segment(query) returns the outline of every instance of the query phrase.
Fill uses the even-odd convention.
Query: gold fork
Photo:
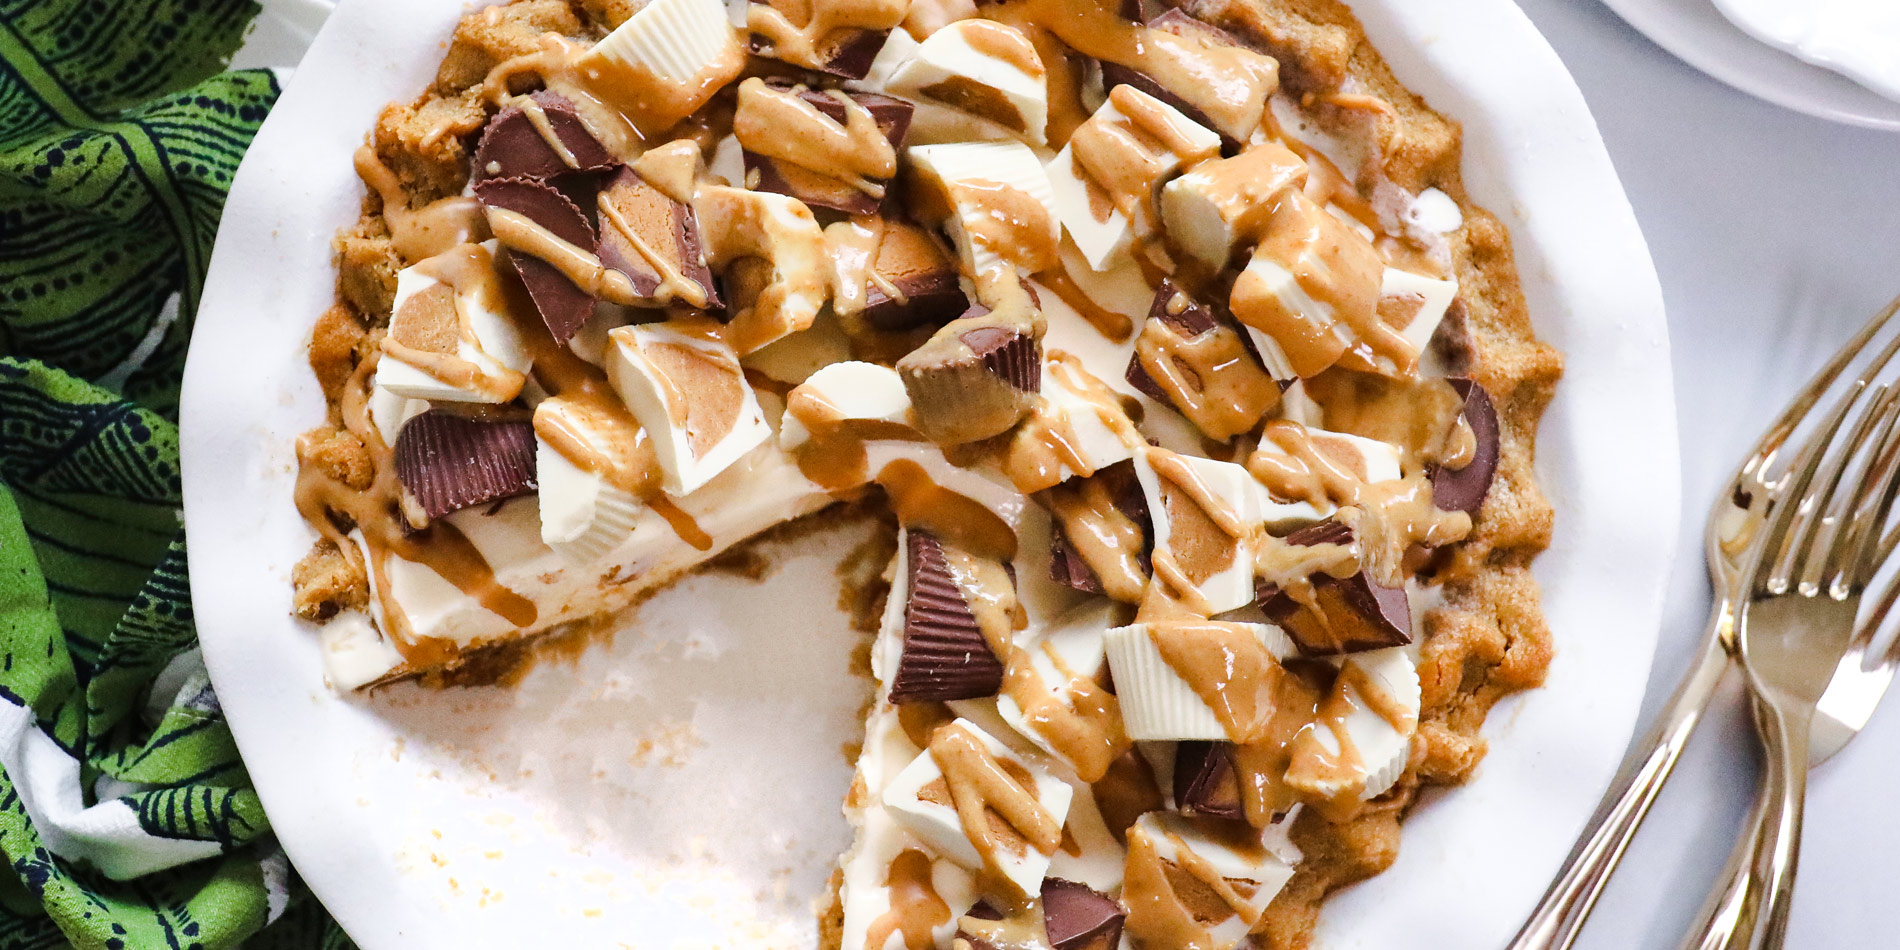
[[[1736,611],[1749,555],[1759,541],[1775,483],[1770,480],[1790,443],[1828,393],[1871,348],[1877,352],[1848,385],[1863,388],[1881,373],[1900,348],[1900,336],[1894,333],[1900,298],[1896,298],[1856,333],[1808,383],[1769,426],[1713,502],[1707,522],[1705,552],[1714,597],[1698,656],[1649,730],[1633,747],[1631,754],[1566,861],[1507,950],[1566,950],[1572,945],[1608,879],[1670,774],[1729,668]],[[1893,675],[1897,655],[1890,653],[1871,669],[1862,670],[1860,652],[1900,591],[1896,586],[1872,614],[1855,648],[1840,664],[1836,683],[1824,702],[1813,758],[1815,763],[1834,753],[1864,725]],[[1732,890],[1711,902],[1711,918],[1730,919],[1747,884],[1747,867],[1729,875]],[[1896,537],[1890,536],[1882,554],[1892,549]]]
[[[1776,500],[1750,564],[1735,623],[1736,653],[1754,698],[1757,730],[1768,757],[1752,829],[1739,840],[1731,868],[1748,870],[1731,918],[1706,921],[1701,936],[1692,935],[1688,945],[1773,950],[1784,943],[1799,854],[1811,729],[1817,709],[1842,660],[1856,646],[1855,623],[1863,593],[1881,563],[1883,530],[1900,484],[1900,392],[1881,385],[1871,390],[1847,439],[1834,438],[1863,386],[1855,386],[1836,409],[1822,433],[1808,444],[1783,485],[1777,485]]]

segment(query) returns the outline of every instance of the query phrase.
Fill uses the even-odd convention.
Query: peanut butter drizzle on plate
[[[831,176],[872,197],[881,198],[885,192],[885,183],[897,173],[896,152],[869,109],[841,91],[828,89],[822,92],[841,105],[845,113],[845,122],[837,122],[799,95],[805,86],[788,89],[769,86],[757,76],[740,83],[733,132],[746,150]]]
[[[538,613],[533,603],[499,583],[483,555],[453,524],[439,518],[421,532],[411,532],[400,510],[402,490],[389,447],[370,417],[368,395],[380,354],[371,353],[360,362],[340,395],[339,406],[345,429],[362,442],[371,457],[375,477],[369,487],[359,491],[329,476],[317,464],[300,463],[294,495],[301,516],[371,580],[379,602],[385,637],[412,666],[424,669],[453,657],[459,646],[431,638],[417,638],[404,611],[391,592],[386,560],[393,555],[429,568],[465,594],[518,627],[532,626]],[[362,533],[364,552],[334,520],[340,515]],[[311,437],[307,434],[298,441],[300,460],[306,456]]]
[[[750,3],[746,12],[746,27],[770,56],[807,68],[820,69],[827,67],[833,54],[834,36],[841,31],[882,31],[894,28],[904,19],[909,4],[900,0],[778,0],[774,3]]]
[[[937,729],[926,749],[944,776],[950,800],[958,815],[965,835],[982,858],[986,869],[1020,898],[1024,897],[1008,881],[1003,864],[1004,856],[1031,848],[1044,855],[1053,854],[1062,841],[1062,826],[1039,801],[1033,790],[1033,780],[1027,775],[1016,775],[963,727],[954,723]]]
[[[932,880],[932,860],[920,850],[910,849],[899,853],[890,864],[885,883],[890,891],[889,909],[869,926],[865,943],[866,950],[883,950],[892,935],[901,934],[903,950],[934,950],[934,929],[951,920],[951,910],[935,890]]]
[[[437,256],[459,245],[486,241],[488,229],[479,204],[472,198],[457,196],[441,198],[419,209],[410,208],[400,180],[380,159],[367,144],[353,153],[356,173],[381,199],[384,219],[397,254],[406,261],[413,262]]]

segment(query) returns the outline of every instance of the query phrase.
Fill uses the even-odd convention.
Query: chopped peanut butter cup
[[[1001,686],[1005,669],[986,642],[966,593],[950,571],[941,541],[924,531],[912,530],[907,533],[908,578],[902,653],[888,697],[893,704],[946,701],[995,695]]]
[[[537,91],[498,112],[485,127],[471,167],[476,178],[524,178],[543,179],[578,172],[599,172],[609,170],[617,163],[613,155],[590,134],[568,99],[550,90]]]
[[[1459,468],[1433,464],[1430,468],[1429,475],[1433,490],[1433,503],[1439,510],[1474,512],[1480,507],[1495,476],[1500,450],[1500,425],[1494,404],[1484,388],[1471,379],[1449,379],[1449,383],[1464,400],[1460,415],[1464,425],[1469,427],[1472,439],[1467,461]]]
[[[747,188],[788,195],[810,206],[828,208],[855,215],[872,214],[886,205],[896,168],[896,154],[907,138],[914,107],[910,102],[875,93],[834,91],[764,82],[762,91],[742,87],[735,125],[742,146]],[[871,163],[888,158],[887,174],[861,174],[855,182],[840,174],[840,156],[830,153],[826,145],[849,152],[852,158],[862,162],[871,152]],[[795,100],[812,110],[784,110],[784,115],[773,113],[772,96]],[[747,120],[778,118],[777,122],[754,125]],[[877,147],[880,137],[886,148]]]
[[[1165,86],[1153,76],[1132,67],[1102,59],[1099,63],[1105,91],[1121,84],[1129,85],[1171,106],[1193,121],[1220,134],[1223,154],[1232,155],[1240,150],[1243,143],[1232,132],[1201,108]],[[1169,8],[1144,22],[1148,27],[1163,31],[1213,47],[1247,48],[1240,40],[1229,33],[1176,9]],[[1158,5],[1150,0],[1124,0],[1122,7],[1124,15],[1152,10]]]
[[[1040,387],[1042,325],[1038,315],[1011,309],[1009,313],[984,311],[978,306],[965,316],[945,325],[926,343],[898,361],[897,367],[912,400],[920,431],[939,444],[959,444],[993,437],[1013,427],[1031,407]]]
[[[1378,585],[1364,570],[1342,579],[1320,572],[1310,578],[1314,604],[1302,604],[1276,586],[1263,580],[1256,584],[1257,603],[1269,619],[1283,628],[1305,656],[1331,656],[1404,645],[1412,642],[1410,601],[1404,589]],[[1328,519],[1290,533],[1283,541],[1298,546],[1353,543],[1353,530],[1347,525]]]
[[[885,220],[872,273],[866,284],[864,305],[857,318],[871,328],[884,331],[903,331],[929,326],[940,326],[967,311],[971,303],[963,290],[954,259],[927,230],[907,222]]]
[[[869,29],[847,26],[827,31],[821,36],[810,36],[816,24],[808,23],[794,31],[810,49],[779,48],[768,35],[754,31],[749,38],[749,49],[756,56],[780,60],[799,67],[852,80],[863,79],[889,36],[890,29]],[[751,4],[769,9],[775,6],[765,0],[751,0]]]
[[[1125,913],[1118,901],[1081,883],[1051,877],[1045,879],[1041,888],[1042,906],[1047,938],[1054,950],[1114,950],[1119,946]]]
[[[1124,378],[1139,391],[1178,410],[1210,438],[1223,442],[1253,429],[1280,400],[1281,388],[1263,367],[1247,336],[1224,310],[1198,300],[1165,278],[1154,296]]]
[[[481,180],[474,187],[476,199],[493,215],[496,210],[518,214],[544,233],[553,246],[565,245],[583,254],[592,254],[596,244],[595,233],[586,216],[569,198],[547,183],[523,178]],[[511,248],[509,257],[542,318],[557,342],[564,344],[593,316],[596,300],[554,263]]]
[[[1165,277],[1155,293],[1147,319],[1151,321],[1161,321],[1175,330],[1179,336],[1186,338],[1196,337],[1221,325],[1221,321],[1212,307],[1196,299]],[[1143,368],[1138,354],[1132,354],[1125,376],[1127,382],[1141,392],[1159,401],[1170,402],[1169,395],[1152,376]]]
[[[598,255],[603,265],[626,274],[636,295],[653,298],[655,307],[676,301],[701,309],[717,309],[721,304],[713,276],[707,264],[699,221],[692,207],[665,194],[629,167],[622,167],[603,191]]]
[[[488,418],[432,409],[408,421],[399,431],[394,448],[394,463],[406,497],[427,519],[439,518],[450,512],[536,491],[536,439],[529,418]]]
[[[1080,591],[1137,601],[1152,571],[1153,527],[1146,500],[1131,462],[1122,462],[1103,469],[1088,477],[1071,479],[1051,489],[1047,497],[1055,515],[1051,528],[1051,579]],[[1087,550],[1070,539],[1071,518],[1094,544]],[[1113,592],[1101,581],[1105,571],[1124,580]]]
[[[1174,792],[1177,808],[1184,813],[1244,821],[1245,812],[1232,759],[1233,746],[1225,742],[1191,740],[1178,743],[1174,768]]]

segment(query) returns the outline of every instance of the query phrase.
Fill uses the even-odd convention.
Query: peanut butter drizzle
[[[500,584],[482,554],[452,523],[439,519],[420,532],[411,532],[401,511],[402,488],[397,476],[391,450],[370,417],[368,395],[380,354],[371,353],[359,363],[338,400],[344,428],[361,441],[370,455],[375,475],[367,489],[353,489],[307,461],[313,435],[306,434],[298,440],[299,467],[294,496],[300,515],[323,537],[333,543],[352,565],[371,579],[380,604],[384,636],[414,669],[437,666],[454,654],[457,645],[433,638],[418,638],[390,587],[386,561],[392,555],[423,565],[488,609],[521,629],[533,625],[538,613],[533,602]],[[363,537],[368,560],[336,519],[347,519]]]
[[[982,858],[986,869],[1014,892],[1016,887],[1007,879],[1004,861],[1009,852],[1030,848],[1044,855],[1052,854],[1061,843],[1062,825],[1040,802],[1029,779],[1015,777],[976,737],[957,724],[938,728],[926,749],[946,780],[949,794],[966,836]]]
[[[566,79],[565,85],[574,85],[589,91],[591,95],[619,110],[641,134],[649,136],[665,131],[698,108],[743,71],[746,61],[744,47],[734,39],[709,61],[699,64],[693,75],[679,79],[665,77],[644,66],[597,54],[598,45],[565,56],[559,71]]]
[[[1162,176],[1174,168],[1183,168],[1218,154],[1218,143],[1199,146],[1177,126],[1173,109],[1129,85],[1118,85],[1109,91],[1108,102],[1120,116],[1112,120],[1101,112],[1075,129],[1068,142],[1077,169],[1088,183],[1101,190],[1110,204],[1143,231],[1155,217],[1154,200]],[[1097,214],[1098,220],[1106,221],[1106,215]]]
[[[832,264],[832,307],[842,317],[857,313],[866,308],[869,288],[873,286],[899,304],[908,303],[907,294],[877,270],[887,230],[886,220],[879,215],[853,216],[826,226],[824,233]]]
[[[773,3],[752,3],[747,8],[746,25],[766,55],[812,69],[823,69],[829,66],[837,43],[851,38],[849,32],[842,38],[835,36],[841,31],[882,31],[894,28],[904,19],[909,4],[903,0],[778,0]]]
[[[1031,271],[1038,271],[1058,261],[1058,232],[1054,227],[1049,209],[1033,196],[1017,187],[986,179],[964,179],[952,185],[952,203],[966,210],[959,215],[959,220],[973,242],[989,248],[1008,262]],[[978,280],[991,275],[972,275]]]
[[[419,209],[411,209],[402,182],[366,144],[355,151],[354,164],[357,174],[381,199],[383,216],[395,250],[404,261],[413,262],[437,256],[461,244],[478,243],[487,239],[487,228],[478,203],[472,198],[455,196],[439,199]]]
[[[663,518],[680,538],[695,549],[703,551],[710,550],[714,543],[712,537],[702,529],[692,515],[680,508],[671,496],[662,493],[652,496],[648,501],[649,507]]]
[[[909,459],[896,459],[886,464],[874,479],[885,489],[900,522],[908,527],[922,528],[971,553],[1006,561],[1013,559],[1017,548],[1017,535],[1000,517],[979,503],[936,484],[921,465]]]
[[[493,257],[486,247],[466,243],[412,265],[417,272],[440,281],[440,285],[410,297],[400,313],[392,315],[390,332],[381,340],[382,351],[447,385],[479,392],[498,402],[506,402],[518,395],[527,376],[497,364],[487,368],[461,355],[464,348],[484,354],[468,312],[475,306],[499,306],[503,296],[495,271]],[[418,306],[426,312],[414,314]],[[442,323],[453,323],[452,331]]]
[[[650,244],[628,220],[611,198],[610,190],[603,190],[597,197],[597,217],[604,227],[610,227],[628,243],[660,280],[644,303],[680,301],[696,308],[705,308],[709,298],[707,289],[698,282],[687,277],[668,255],[662,254]],[[605,279],[617,279],[625,282],[629,293],[633,292],[630,278],[599,263],[596,256],[595,261]],[[547,238],[558,240],[548,233]],[[576,282],[585,289],[587,285]]]
[[[741,145],[753,153],[778,159],[840,180],[870,197],[883,198],[886,182],[897,173],[896,152],[869,109],[839,90],[824,91],[845,110],[845,122],[837,122],[799,95],[806,87],[774,88],[755,76],[740,83],[733,130]]]
[[[1097,470],[1078,444],[1072,412],[1091,412],[1131,450],[1146,443],[1129,419],[1116,394],[1083,368],[1079,359],[1063,351],[1051,350],[1045,356],[1045,367],[1055,383],[1089,403],[1088,408],[1059,407],[1045,395],[1017,427],[1001,459],[1001,467],[1018,489],[1026,494],[1052,487],[1071,475],[1087,477]]]
[[[1319,803],[1328,817],[1345,818],[1357,811],[1368,777],[1368,764],[1352,738],[1348,725],[1350,718],[1362,709],[1370,710],[1402,734],[1411,734],[1417,727],[1416,715],[1355,663],[1348,662],[1341,669],[1332,689],[1318,706],[1309,730],[1325,729],[1331,734],[1338,751],[1331,753],[1322,742],[1309,735],[1301,735],[1299,746],[1302,782],[1313,785],[1336,784],[1340,790],[1330,799]]]
[[[543,325],[523,334],[532,356],[532,376],[549,397],[535,410],[535,434],[572,463],[649,503],[661,494],[661,471],[654,448],[645,430],[613,390],[603,370],[574,354],[568,347],[557,344]]]
[[[1020,29],[1034,47],[1037,57],[1044,67],[1048,109],[1045,139],[1054,148],[1071,139],[1073,131],[1090,117],[1081,97],[1083,65],[1080,57],[1076,56],[1050,31],[1038,26],[1023,24]]]
[[[1192,337],[1184,337],[1176,326],[1163,319],[1147,320],[1136,342],[1135,353],[1142,367],[1184,415],[1209,437],[1223,442],[1252,429],[1279,400],[1280,389],[1252,357],[1238,331],[1222,324]]]
[[[1080,288],[1063,268],[1057,267],[1036,273],[1033,279],[1042,286],[1052,291],[1105,338],[1116,343],[1126,342],[1133,333],[1134,323],[1128,316],[1099,305]]]
[[[517,78],[528,74],[538,78],[541,86],[568,99],[586,130],[611,153],[624,160],[639,155],[644,143],[644,136],[630,117],[596,91],[575,64],[575,60],[589,50],[552,32],[540,37],[538,49],[505,60],[493,67],[484,79],[482,93],[485,100],[499,107],[514,100],[513,87]],[[499,17],[499,7],[491,7],[481,13],[492,23]]]
[[[1017,704],[1027,724],[1056,752],[1073,766],[1080,780],[1091,783],[1101,780],[1119,756],[1133,746],[1124,733],[1118,700],[1095,680],[1093,672],[1076,671],[1068,666],[1050,645],[1042,644],[1041,649],[1065,682],[1052,684],[1045,681],[1032,664],[1032,658],[1026,650],[1012,649],[1007,658],[1003,692]]]
[[[1140,561],[1144,537],[1142,528],[1116,507],[1108,486],[1092,479],[1076,482],[1073,490],[1066,488],[1051,492],[1047,497],[1048,505],[1061,526],[1065,539],[1079,557],[1090,566],[1108,597],[1125,603],[1140,603],[1150,580]]]
[[[1121,902],[1128,908],[1127,933],[1136,946],[1174,950],[1222,950],[1209,927],[1238,914],[1250,929],[1259,919],[1237,887],[1171,832],[1164,832],[1178,861],[1164,859],[1146,827],[1138,826],[1129,835]],[[1192,888],[1192,894],[1181,894],[1180,885]]]
[[[1329,372],[1305,381],[1306,393],[1324,408],[1325,428],[1386,442],[1400,449],[1404,471],[1415,471],[1434,463],[1456,469],[1468,464],[1475,449],[1475,436],[1462,413],[1464,401],[1446,379],[1436,378],[1405,380],[1347,372]]]
[[[1263,427],[1261,434],[1262,447],[1250,456],[1247,467],[1275,498],[1290,500],[1303,500],[1320,507],[1330,504],[1347,505],[1356,503],[1364,487],[1364,460],[1360,458],[1343,458],[1319,445],[1305,426],[1289,420],[1274,420]],[[1267,445],[1279,451],[1269,451]]]
[[[544,143],[570,169],[580,168],[578,160],[566,143],[557,134],[541,104],[530,96],[511,96],[503,103],[504,107],[512,106],[521,110]]]
[[[1123,19],[1115,5],[1095,0],[1027,0],[986,9],[986,15],[1017,26],[1044,27],[1074,51],[1091,58],[1117,63],[1143,72],[1208,115],[1222,131],[1243,141],[1259,122],[1266,96],[1278,87],[1278,65],[1272,58],[1244,49],[1212,45]]]
[[[892,934],[901,934],[903,950],[935,950],[934,929],[950,922],[951,910],[937,893],[932,882],[932,861],[923,851],[905,850],[892,860],[885,883],[890,892],[889,909],[868,927],[865,944],[866,950],[884,950]]]
[[[577,286],[596,298],[623,305],[635,306],[652,303],[650,299],[637,294],[628,275],[604,265],[594,253],[563,240],[525,215],[508,209],[492,207],[487,212],[489,225],[502,246],[541,259],[554,267]]]
[[[747,258],[763,259],[769,276],[748,309],[733,313],[725,335],[738,354],[744,355],[790,332],[805,329],[829,295],[828,264],[820,228],[808,208],[793,200],[789,208],[774,196],[731,187],[708,185],[698,188],[693,203],[698,218],[709,266],[731,279],[732,266]]]

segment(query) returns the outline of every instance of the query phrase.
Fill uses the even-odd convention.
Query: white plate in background
[[[228,201],[186,373],[182,430],[195,611],[209,669],[276,834],[304,878],[365,950],[521,946],[681,948],[809,946],[815,935],[812,910],[847,833],[839,809],[866,684],[848,672],[854,638],[836,610],[832,567],[853,533],[830,533],[787,548],[776,573],[760,584],[720,575],[695,578],[649,601],[609,646],[538,668],[518,687],[433,692],[401,685],[369,698],[335,695],[323,683],[313,628],[289,616],[290,571],[313,537],[293,509],[294,436],[322,420],[323,402],[303,357],[310,325],[332,299],[331,236],[354,219],[362,191],[349,159],[385,101],[412,99],[430,79],[464,0],[345,0],[317,40],[241,167]],[[1464,125],[1468,188],[1509,225],[1538,333],[1566,352],[1567,374],[1540,438],[1540,473],[1560,517],[1554,547],[1536,564],[1559,651],[1546,688],[1500,705],[1486,731],[1492,750],[1474,784],[1423,804],[1407,825],[1404,850],[1392,871],[1339,896],[1323,916],[1322,947],[1470,947],[1502,943],[1544,886],[1620,760],[1642,697],[1677,520],[1677,455],[1660,293],[1640,234],[1580,94],[1542,38],[1509,0],[1369,0],[1354,5],[1400,78]],[[1586,459],[1644,458],[1644,478]]]
[[[1872,128],[1900,131],[1900,103],[1886,98],[1833,71],[1801,60],[1754,38],[1727,19],[1711,0],[1603,0],[1604,4],[1654,42],[1696,68],[1733,87],[1772,103],[1816,117]],[[1813,5],[1821,0],[1787,0],[1795,5]]]

